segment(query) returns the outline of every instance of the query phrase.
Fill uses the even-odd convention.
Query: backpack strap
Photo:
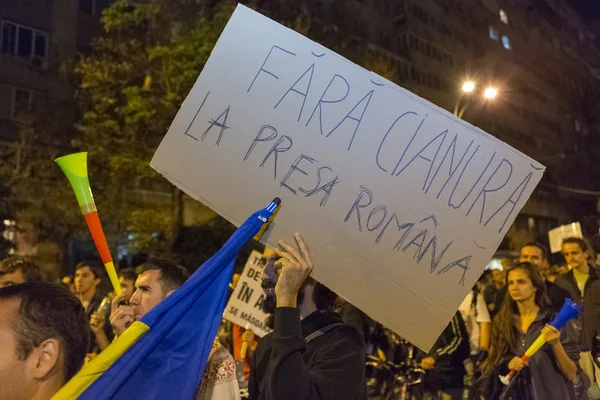
[[[305,338],[306,342],[308,343],[313,340],[323,335],[324,334],[334,330],[339,327],[345,325],[342,323],[336,323],[326,326],[321,329],[314,332]]]

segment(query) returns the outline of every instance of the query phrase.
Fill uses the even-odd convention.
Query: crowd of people
[[[561,246],[566,265],[562,272],[550,266],[548,249],[540,243],[528,243],[521,247],[518,260],[506,260],[501,268],[486,271],[468,294],[432,349],[426,354],[411,349],[409,357],[403,350],[406,344],[348,303],[340,302],[335,293],[309,276],[313,268],[310,250],[301,236],[296,235],[296,247],[280,241],[280,249],[264,251],[262,285],[265,295],[263,310],[271,315],[268,323],[274,331],[259,340],[252,331],[225,321],[214,341],[205,370],[198,378],[197,399],[229,400],[245,397],[258,400],[301,399],[364,399],[381,393],[384,377],[366,367],[367,356],[379,355],[401,363],[406,356],[415,360],[415,370],[423,372],[423,398],[451,400],[458,399],[592,399],[600,375],[597,334],[600,327],[600,283],[593,252],[584,239],[566,238]],[[0,263],[0,399],[49,399],[88,362],[108,347],[133,324],[184,284],[189,276],[187,269],[168,259],[152,259],[136,267],[119,270],[119,279],[123,292],[119,297],[101,292],[102,264],[84,261],[76,266],[74,275],[57,284],[45,281],[42,272],[33,262],[21,257],[9,257]],[[582,306],[582,315],[559,330],[549,324],[568,298]],[[521,357],[540,334],[547,343],[526,362]],[[510,370],[517,372],[510,386],[504,385],[499,378]],[[231,288],[235,287],[238,276],[234,275]]]

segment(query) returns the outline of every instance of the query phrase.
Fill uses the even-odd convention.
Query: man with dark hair
[[[591,354],[593,338],[600,327],[600,292],[600,276],[592,263],[592,252],[587,242],[580,238],[565,238],[562,244],[562,253],[571,270],[567,273],[556,278],[555,284],[567,290],[573,300],[583,306],[583,314],[580,318],[582,325],[580,336],[580,344],[581,352],[580,365],[592,382],[600,381],[600,370],[596,367]]]
[[[176,290],[183,285],[189,276],[188,271],[183,267],[167,259],[154,259],[143,264],[137,268],[137,278],[135,284],[135,291],[131,297],[128,305],[120,305],[123,300],[123,296],[117,296],[112,302],[110,321],[118,337],[135,321],[139,320],[148,312]],[[240,396],[239,388],[235,372],[235,363],[229,352],[223,347],[216,337],[195,399],[200,400],[238,400]]]
[[[120,284],[122,289],[122,293],[125,301],[129,302],[130,299],[134,292],[135,286],[135,282],[137,278],[137,273],[135,268],[126,268],[119,270],[118,275]]]
[[[70,379],[75,375],[82,365],[87,351],[89,336],[88,320],[81,304],[72,294],[60,286],[43,282],[27,282],[0,289],[0,399],[20,400],[39,399],[49,399]]]
[[[102,296],[98,293],[97,288],[101,283],[101,277],[98,263],[94,261],[81,261],[75,268],[75,276],[74,280],[76,293],[89,316],[99,306],[102,300]]]
[[[75,277],[74,281],[75,285],[76,295],[80,300],[85,310],[91,325],[90,337],[88,353],[97,353],[107,346],[114,337],[110,324],[106,320],[100,321],[94,315],[99,309],[104,298],[97,289],[101,282],[101,277],[100,273],[101,267],[100,263],[92,261],[82,261],[76,266]],[[97,335],[101,329],[104,332],[107,342],[98,342]]]
[[[262,286],[267,297],[264,302],[265,312],[274,312],[274,331],[261,339],[253,355],[249,385],[249,396],[250,400],[317,399],[355,400],[367,398],[365,382],[365,344],[361,333],[355,328],[344,324],[340,316],[332,311],[336,298],[335,294],[309,276],[313,266],[309,249],[300,235],[296,234],[298,249],[282,241],[278,242],[285,250],[275,250],[281,258],[271,257],[264,270]]]
[[[33,262],[23,257],[13,256],[0,261],[0,288],[12,285],[19,284],[26,282],[34,282],[43,281],[43,275],[40,268]]]
[[[550,264],[548,260],[548,250],[543,244],[536,242],[529,242],[520,247],[520,258],[519,262],[528,262],[534,265],[545,281],[548,296],[551,302],[551,308],[553,312],[558,312],[562,307],[566,299],[570,297],[570,295],[568,291],[548,280],[550,273]]]
[[[493,319],[496,314],[499,310],[501,303],[502,305],[503,296],[506,292],[506,275],[504,270],[495,268],[491,270],[492,281],[490,286],[484,289],[483,293],[484,299],[489,311],[490,317]]]

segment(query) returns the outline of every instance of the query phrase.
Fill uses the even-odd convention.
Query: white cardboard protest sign
[[[378,321],[421,348],[430,349],[494,253],[510,225],[543,175],[544,167],[513,148],[425,100],[356,65],[333,52],[243,6],[238,6],[214,49],[211,56],[152,160],[152,166],[177,186],[236,225],[277,196],[283,201],[268,238],[268,245],[276,248],[279,238],[293,243],[293,232],[302,232],[311,250],[315,266],[312,276]]]
[[[264,323],[268,315],[262,311],[262,302],[264,301],[265,295],[261,286],[261,277],[264,266],[260,262],[262,255],[259,251],[252,251],[252,252],[246,263],[237,285],[232,294],[227,304],[223,317],[227,320],[244,328],[249,327],[257,336],[262,337],[271,331]]]
[[[574,237],[579,238],[583,238],[580,222],[575,222],[570,224],[560,226],[549,231],[548,233],[551,252],[554,253],[560,252],[562,248],[562,242],[565,238]]]

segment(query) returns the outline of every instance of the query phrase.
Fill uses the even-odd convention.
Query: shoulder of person
[[[261,338],[259,340],[259,345],[262,342],[269,342],[271,339],[273,335],[273,332],[271,332],[265,335]]]
[[[270,342],[273,335],[273,333],[271,332],[259,339],[254,353],[254,357],[259,357],[260,359],[260,355],[265,352],[268,347],[270,346]]]
[[[199,393],[203,393],[206,392],[215,386],[236,380],[236,368],[234,359],[226,348],[222,345],[218,339],[215,339],[203,374],[201,384],[199,388]]]
[[[365,346],[363,334],[359,330],[354,327],[350,325],[343,324],[327,333],[328,339],[325,341],[333,341],[340,344],[344,343],[351,346],[356,346],[363,347]]]
[[[593,277],[594,279],[595,280],[600,278],[600,270],[597,266],[593,265],[594,266],[590,266],[590,271],[592,271],[592,274],[590,274],[590,277]]]
[[[573,276],[572,270],[563,274],[557,275],[553,285],[563,288],[565,288],[565,286],[567,286],[571,285],[570,279],[571,280]]]

